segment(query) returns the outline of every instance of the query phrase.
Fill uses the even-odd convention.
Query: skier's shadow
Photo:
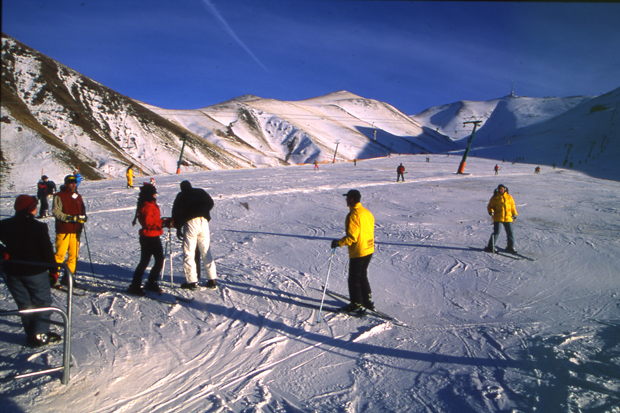
[[[501,369],[513,368],[533,370],[535,366],[531,362],[507,359],[479,358],[474,357],[445,355],[434,353],[425,353],[397,348],[383,347],[376,345],[352,341],[347,338],[333,337],[305,330],[305,329],[288,325],[283,322],[270,319],[244,310],[231,312],[231,308],[217,304],[207,303],[206,308],[212,315],[217,315],[259,327],[280,331],[298,342],[306,342],[309,348],[321,345],[322,351],[329,352],[346,357],[346,353],[367,354],[426,362],[434,364],[439,363],[486,367]]]
[[[346,338],[333,337],[309,331],[258,315],[245,311],[231,311],[231,308],[212,303],[206,303],[206,310],[212,314],[254,325],[260,328],[266,328],[279,331],[299,341],[308,341],[308,346],[327,345],[321,347],[323,351],[332,352],[343,356],[342,350],[359,354],[373,354],[382,356],[421,361],[431,363],[440,363],[490,367],[501,369],[514,368],[532,370],[535,366],[528,362],[508,359],[477,358],[473,357],[444,355],[419,352],[395,348],[384,347],[360,342],[354,342]],[[219,283],[229,288],[240,292],[283,302],[316,309],[316,304],[302,304],[299,300],[317,303],[321,300],[295,294],[286,293],[285,297],[281,291],[240,282],[219,280]],[[340,349],[338,351],[330,349],[329,347]]]
[[[451,246],[441,245],[431,245],[407,243],[388,242],[375,240],[375,245],[393,246],[402,247],[424,248],[441,249],[451,250],[472,251],[472,248],[468,247]],[[236,233],[266,235],[296,238],[308,240],[331,241],[337,237],[321,237],[306,235],[301,235],[277,233],[261,231],[244,231],[240,230],[224,229],[223,231]]]
[[[218,280],[218,283],[224,285],[228,288],[243,294],[257,296],[255,297],[267,298],[271,301],[278,301],[287,304],[312,309],[317,309],[321,301],[321,298],[314,298],[306,296],[264,287],[258,287],[252,284],[235,281],[225,280]],[[328,305],[330,304],[336,307],[339,301],[326,297],[324,303]]]

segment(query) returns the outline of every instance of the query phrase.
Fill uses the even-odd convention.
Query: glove
[[[513,216],[513,220],[517,220],[517,216],[515,216],[517,215]]]
[[[78,222],[83,223],[87,222],[88,219],[86,215],[79,215],[78,218]]]
[[[331,243],[331,248],[334,249],[339,247],[339,240],[333,240]]]
[[[67,218],[67,222],[72,223],[77,223],[78,221],[78,216],[70,216]]]
[[[59,283],[58,284],[59,275],[57,270],[50,270],[49,275],[50,286],[52,287],[56,287]]]
[[[7,252],[3,252],[1,253],[0,254],[0,261],[5,261],[9,260],[9,254]]]
[[[173,226],[173,219],[169,217],[164,217],[166,218],[162,218],[162,227],[165,228],[172,228]]]

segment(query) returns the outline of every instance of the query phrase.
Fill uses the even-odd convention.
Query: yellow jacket
[[[357,203],[354,207],[350,207],[350,211],[346,218],[345,223],[346,236],[337,241],[339,246],[348,246],[349,254],[349,258],[357,258],[369,255],[374,252],[374,226],[375,222],[374,217],[370,211],[363,207],[361,203]]]
[[[514,200],[506,191],[503,195],[496,193],[490,200],[487,207],[488,212],[493,218],[493,222],[512,222],[514,217],[518,216]]]

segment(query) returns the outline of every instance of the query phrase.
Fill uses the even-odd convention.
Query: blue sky
[[[465,100],[489,100],[509,94],[513,79],[516,95],[537,97],[552,96],[598,95],[620,87],[620,3],[455,2],[288,0],[2,0],[2,32],[122,94],[162,108],[194,109],[212,105],[246,94],[281,100],[302,100],[342,90],[389,103],[408,114],[416,114],[429,107]]]

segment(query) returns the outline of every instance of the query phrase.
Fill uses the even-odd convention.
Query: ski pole
[[[88,240],[86,228],[87,227],[83,224],[82,226],[84,231],[85,241],[89,258],[91,269],[92,276],[95,277],[93,264],[90,250]]]
[[[172,246],[171,229],[169,229],[168,234],[168,242],[170,246],[170,247],[168,251],[170,264],[170,287],[172,288],[174,287],[173,282],[173,272],[172,253]]]
[[[328,285],[328,281],[331,269],[333,258],[335,252],[335,248],[332,248],[329,263],[328,270],[326,278],[324,285],[323,293],[321,302],[317,318],[317,323],[320,322],[321,318],[321,314],[325,296]]]
[[[165,241],[164,242],[164,258],[162,266],[162,270],[160,274],[160,281],[164,282],[163,281],[165,273],[165,268],[167,256],[168,246],[167,240]]]

